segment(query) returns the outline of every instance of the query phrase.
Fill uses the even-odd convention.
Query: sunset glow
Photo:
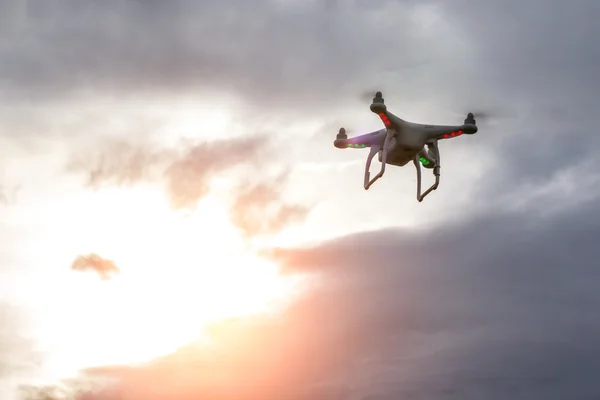
[[[48,205],[46,226],[60,226],[47,241],[38,243],[35,252],[31,252],[30,263],[47,266],[45,279],[31,283],[36,295],[36,332],[41,350],[47,354],[45,373],[54,378],[70,376],[85,367],[143,362],[173,351],[179,347],[202,337],[202,329],[208,323],[231,317],[269,311],[292,293],[294,282],[280,277],[276,266],[252,253],[229,222],[227,211],[217,197],[209,197],[202,201],[194,214],[187,215],[171,211],[164,196],[156,189],[111,189],[64,198],[62,202]],[[92,271],[83,273],[69,271],[68,265],[76,255],[94,252],[114,261],[121,270],[112,280],[102,281]]]

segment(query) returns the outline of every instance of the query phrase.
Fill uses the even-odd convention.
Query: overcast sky
[[[180,243],[188,254],[198,254],[227,241],[211,226],[217,212],[201,208],[208,197],[225,213],[239,238],[272,235],[295,248],[274,252],[287,276],[310,276],[310,287],[272,322],[255,315],[215,327],[220,357],[196,349],[162,386],[165,395],[185,381],[190,392],[220,399],[341,399],[382,400],[403,398],[582,399],[600,395],[598,379],[600,283],[597,238],[600,231],[600,169],[595,162],[600,145],[595,126],[600,99],[599,2],[591,0],[428,0],[318,0],[190,1],[123,0],[0,0],[0,366],[0,398],[18,383],[26,383],[45,356],[36,352],[35,315],[64,283],[72,261],[84,254],[150,259],[155,246],[126,226],[145,224],[154,232],[160,213],[202,214],[203,244]],[[441,142],[442,175],[439,189],[418,204],[414,167],[392,168],[367,192],[362,186],[366,150],[336,150],[331,143],[342,124],[353,134],[379,129],[381,123],[369,110],[369,94],[381,89],[390,110],[405,120],[424,123],[460,124],[468,112],[489,111],[491,118],[478,118],[479,133]],[[135,371],[111,370],[134,399],[143,389],[163,400],[161,392],[138,384],[171,365],[169,358]],[[153,201],[141,191],[127,204],[112,190],[151,190]],[[189,382],[211,369],[219,371],[195,386]],[[244,389],[223,385],[217,376],[240,382]],[[128,256],[107,238],[129,243]],[[157,232],[157,242],[170,233]]]

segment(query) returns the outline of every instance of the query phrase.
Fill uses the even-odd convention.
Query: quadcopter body
[[[373,183],[384,175],[386,164],[397,166],[404,166],[412,160],[417,170],[417,198],[420,203],[431,191],[436,190],[439,185],[440,173],[440,154],[438,146],[438,140],[454,138],[466,134],[475,134],[478,130],[473,113],[468,113],[467,117],[462,125],[429,125],[413,123],[403,120],[388,111],[381,92],[377,92],[370,107],[371,111],[379,116],[386,128],[351,138],[348,138],[344,128],[340,129],[333,146],[340,149],[351,148],[370,148],[365,168],[364,187],[366,191]],[[421,194],[421,164],[424,168],[433,170],[435,182],[429,189]],[[370,179],[370,165],[376,154],[381,164],[381,171],[374,177]]]

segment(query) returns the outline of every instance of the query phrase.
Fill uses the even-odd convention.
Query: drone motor
[[[472,112],[469,112],[466,119],[464,120],[464,124],[472,125],[476,125],[476,121]]]
[[[378,91],[375,95],[370,106],[371,111],[377,114],[384,113],[386,112],[387,108],[385,104],[384,105],[384,100],[382,94],[382,92]]]

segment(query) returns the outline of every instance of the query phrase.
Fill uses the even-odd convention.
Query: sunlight
[[[169,118],[171,122],[165,127],[165,133],[169,136],[188,139],[201,137],[204,139],[215,139],[222,136],[230,122],[230,116],[225,112],[223,107],[211,107],[204,105],[191,103],[189,104],[178,105],[177,110],[173,110],[172,114]]]
[[[142,362],[170,352],[201,336],[203,327],[210,322],[225,318],[267,311],[272,303],[285,299],[291,291],[293,283],[279,276],[276,266],[244,250],[244,244],[229,222],[226,209],[217,198],[208,198],[201,203],[197,212],[191,216],[178,215],[169,210],[166,199],[157,189],[142,188],[134,190],[115,189],[94,193],[82,193],[64,198],[61,203],[51,205],[45,225],[55,227],[45,240],[35,244],[35,251],[31,251],[30,262],[44,267],[39,278],[30,287],[42,304],[36,305],[40,348],[47,353],[46,371],[54,378],[71,376],[82,368],[101,365]],[[76,256],[92,252],[114,261],[122,270],[112,281],[101,281],[92,273],[70,272],[69,266]]]
[[[147,101],[141,101],[140,108],[144,110],[144,114],[164,121],[157,132],[164,143],[170,145],[176,145],[182,140],[192,139],[211,140],[219,139],[228,136],[232,122],[233,110],[236,106],[236,100],[225,94],[219,94],[211,93],[210,96],[202,95],[192,95],[171,97],[167,96],[159,100]]]

